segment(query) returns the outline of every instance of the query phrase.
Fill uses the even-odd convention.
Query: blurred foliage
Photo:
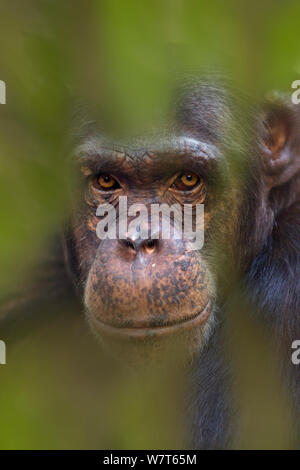
[[[254,94],[259,99],[270,89],[289,90],[291,82],[299,77],[300,69],[299,33],[300,5],[297,0],[226,1],[164,0],[143,1],[135,0],[26,0],[2,0],[1,5],[0,28],[1,55],[0,60],[0,78],[7,84],[7,105],[0,106],[0,206],[1,220],[0,243],[0,290],[3,297],[21,286],[30,269],[43,253],[46,242],[65,217],[68,209],[68,170],[65,158],[73,112],[72,96],[76,95],[88,104],[95,116],[100,118],[107,133],[122,135],[141,133],[160,126],[166,119],[173,86],[180,76],[204,70],[217,70],[229,76],[238,89]],[[52,331],[35,332],[8,353],[9,365],[0,368],[0,448],[15,448],[180,447],[180,432],[174,433],[170,424],[170,409],[166,404],[176,402],[176,394],[164,387],[156,397],[162,377],[140,384],[134,379],[120,382],[116,388],[112,377],[106,382],[107,366],[96,347],[91,346],[91,338],[82,343],[70,338],[69,325],[54,323]],[[272,378],[252,369],[251,384],[246,376],[241,378],[242,401],[246,402],[246,442],[240,445],[289,447],[288,441],[280,434],[273,437],[274,424],[285,412],[285,404],[276,399],[265,418],[276,417],[260,432],[264,406],[257,408],[259,391],[265,382],[276,384],[275,371],[266,364]],[[254,401],[247,400],[247,396],[257,397]],[[289,427],[282,423],[282,433]]]

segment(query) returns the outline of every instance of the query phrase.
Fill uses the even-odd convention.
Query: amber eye
[[[103,173],[99,175],[94,179],[94,184],[97,188],[105,191],[110,190],[114,190],[118,188],[119,188],[119,184],[116,180],[115,178],[108,174]]]
[[[178,176],[176,180],[173,185],[174,188],[181,191],[187,191],[191,190],[195,187],[197,186],[200,181],[200,178],[195,174],[191,172],[185,172]]]

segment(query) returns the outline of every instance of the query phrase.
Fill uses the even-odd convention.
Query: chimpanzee
[[[78,298],[84,304],[87,318],[95,334],[141,343],[182,334],[193,359],[194,380],[191,395],[190,415],[193,446],[197,448],[222,448],[230,446],[234,424],[233,411],[228,395],[229,372],[224,360],[222,341],[223,307],[231,293],[233,278],[254,306],[257,314],[272,331],[278,342],[288,349],[294,339],[300,338],[300,126],[300,108],[278,97],[261,106],[249,105],[243,98],[238,105],[235,95],[212,80],[196,80],[188,83],[178,95],[172,122],[159,133],[136,139],[132,142],[116,141],[112,142],[93,129],[79,131],[80,139],[73,156],[73,162],[80,176],[80,200],[76,202],[63,241],[64,261],[60,260],[61,272],[66,271]],[[152,203],[180,206],[189,205],[194,210],[197,204],[204,204],[204,245],[200,250],[190,249],[190,240],[173,236],[167,239],[160,237],[161,224],[154,235],[146,226],[147,236],[141,238],[128,230],[125,237],[98,239],[97,226],[101,218],[96,212],[100,204],[110,204],[117,210],[120,196],[126,196],[128,205],[143,203],[148,209]],[[298,369],[293,369],[294,401],[299,408],[299,384],[296,388]],[[10,312],[2,315],[8,319]]]

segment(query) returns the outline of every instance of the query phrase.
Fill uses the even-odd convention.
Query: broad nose
[[[133,237],[128,237],[125,239],[120,239],[118,240],[121,247],[125,252],[133,252],[137,253],[142,252],[149,255],[156,252],[158,250],[159,246],[160,240],[151,238],[146,239],[142,239],[140,238],[136,239]]]

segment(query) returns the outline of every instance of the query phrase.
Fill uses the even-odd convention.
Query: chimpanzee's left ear
[[[300,169],[300,106],[277,103],[267,104],[262,118],[263,124],[263,134],[260,141],[261,156],[263,166],[267,179],[267,183],[270,188],[283,184],[290,180]]]

